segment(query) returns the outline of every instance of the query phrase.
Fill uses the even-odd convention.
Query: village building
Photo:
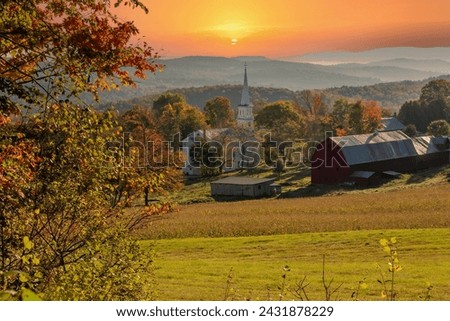
[[[448,164],[450,156],[448,138],[425,136],[411,138],[401,131],[387,131],[383,132],[375,132],[370,134],[354,135],[339,137],[330,137],[317,146],[311,162],[311,183],[316,184],[333,184],[373,179],[374,173],[386,173],[386,175],[398,173],[412,172],[418,170]]]
[[[209,142],[212,146],[212,143],[220,145],[222,154],[223,154],[221,170],[224,173],[232,171],[242,167],[245,158],[242,152],[242,145],[235,129],[231,128],[222,128],[218,129],[214,129],[198,130],[191,133],[182,141],[183,151],[187,160],[183,169],[183,173],[188,176],[202,176],[202,165],[194,155],[194,148],[201,149],[203,144]]]
[[[185,156],[185,164],[182,169],[186,176],[202,176],[202,164],[194,157],[193,148],[200,148],[201,145],[208,142],[213,142],[221,145],[223,154],[223,164],[221,168],[222,173],[250,167],[259,162],[259,156],[254,153],[248,153],[248,148],[252,143],[256,144],[256,140],[253,134],[254,124],[253,106],[250,98],[247,73],[247,66],[245,65],[243,86],[241,96],[240,103],[237,107],[236,119],[237,123],[237,128],[226,128],[198,130],[191,133],[182,140],[182,150]]]
[[[380,123],[380,129],[379,127],[378,131],[396,131],[400,130],[402,131],[407,127],[399,121],[396,117],[382,117]]]
[[[254,198],[274,195],[280,192],[280,185],[274,184],[275,180],[274,178],[267,179],[247,177],[238,177],[234,176],[232,177],[228,177],[215,181],[211,182],[211,192],[212,196],[222,196],[245,197]]]

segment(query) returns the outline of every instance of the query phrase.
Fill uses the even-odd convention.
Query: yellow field
[[[319,232],[384,229],[402,229],[450,227],[450,184],[440,184],[438,185],[388,191],[384,190],[370,193],[355,193],[307,198],[283,199],[272,199],[219,203],[196,204],[179,206],[177,211],[160,220],[154,222],[144,230],[140,231],[140,237],[144,239],[247,236],[286,234],[291,234],[307,232]]]

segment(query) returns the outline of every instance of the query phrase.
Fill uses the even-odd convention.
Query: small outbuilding
[[[401,130],[401,131],[405,130],[406,126],[399,121],[396,117],[383,117],[382,119],[381,117],[380,128],[379,127],[378,131],[397,131]]]
[[[367,187],[375,183],[376,181],[376,173],[372,171],[354,171],[349,177],[349,181],[354,183],[357,186],[363,187]]]
[[[258,197],[269,196],[274,194],[274,183],[275,179],[265,179],[246,177],[227,177],[210,183],[211,187],[211,192],[212,196],[231,196],[252,197],[256,198]]]

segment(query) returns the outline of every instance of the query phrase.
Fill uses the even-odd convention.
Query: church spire
[[[240,106],[250,106],[250,98],[248,85],[247,72],[247,65],[245,62],[245,66],[244,83],[242,91],[241,100],[239,107]]]
[[[253,106],[252,105],[250,99],[248,84],[247,71],[247,64],[245,64],[244,84],[242,91],[241,101],[238,107],[237,122],[238,126],[244,128],[248,129],[253,130],[254,126]]]

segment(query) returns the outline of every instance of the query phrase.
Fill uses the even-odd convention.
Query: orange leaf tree
[[[134,85],[133,76],[144,78],[146,71],[154,71],[160,67],[152,61],[156,56],[151,48],[144,42],[140,42],[138,46],[130,44],[131,37],[138,35],[138,30],[132,22],[123,22],[110,11],[110,1],[102,0],[68,1],[58,0],[5,0],[0,5],[0,73],[2,80],[1,89],[26,100],[33,105],[38,96],[46,102],[60,99],[61,94],[69,98],[87,90],[97,96],[98,89],[107,89],[121,84]],[[147,10],[138,0],[130,0],[126,4]],[[132,67],[134,71],[132,75],[123,67]],[[2,100],[8,99],[2,94]],[[116,5],[123,1],[119,0]]]
[[[337,136],[342,136],[352,134],[357,134],[370,133],[379,128],[381,120],[382,110],[376,101],[358,101],[353,103],[343,99],[338,99],[334,105],[332,115],[332,121],[334,130]]]
[[[151,47],[141,40],[136,46],[130,42],[139,32],[132,22],[122,21],[112,13],[111,6],[126,5],[147,10],[139,0],[117,1],[101,0],[3,0],[0,4],[0,258],[0,299],[26,298],[31,291],[46,299],[97,300],[149,299],[151,291],[143,282],[143,275],[150,276],[151,258],[129,235],[129,229],[149,219],[152,215],[171,209],[166,206],[156,205],[144,213],[129,215],[113,200],[124,177],[129,182],[138,181],[139,173],[134,169],[125,167],[121,150],[113,152],[106,148],[116,137],[118,126],[111,114],[94,112],[80,97],[85,93],[91,93],[97,100],[99,91],[125,85],[133,86],[135,77],[140,77],[161,67],[154,62],[155,55]],[[159,173],[152,178],[151,186],[159,186],[165,173]]]

